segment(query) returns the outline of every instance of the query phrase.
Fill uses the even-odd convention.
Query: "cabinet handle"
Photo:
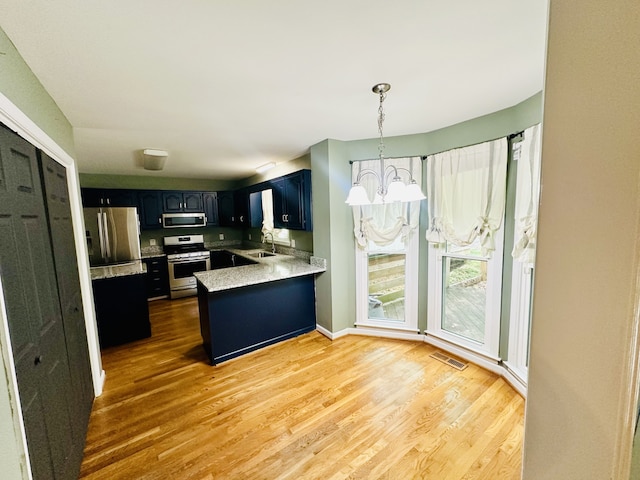
[[[110,205],[110,200],[108,197],[106,200],[107,205]]]
[[[161,224],[162,222],[162,218],[160,217],[158,217],[158,223]]]
[[[244,221],[244,217],[242,214],[240,217],[240,223],[243,223]]]

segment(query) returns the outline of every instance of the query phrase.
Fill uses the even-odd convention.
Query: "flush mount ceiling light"
[[[257,173],[263,173],[275,167],[277,165],[273,162],[270,162],[260,166],[255,169]]]
[[[398,201],[403,202],[418,201],[426,198],[412,176],[411,172],[405,168],[397,167],[392,164],[385,166],[383,132],[384,113],[383,103],[390,88],[390,84],[386,83],[375,84],[372,91],[379,96],[378,121],[379,143],[378,147],[380,167],[379,172],[371,169],[362,169],[359,173],[349,192],[346,203],[352,206],[363,205],[368,205],[372,203],[360,182],[363,176],[369,174],[375,176],[378,182],[378,186],[373,204],[389,203]],[[410,178],[407,185],[399,175],[400,171],[406,172]]]
[[[143,151],[144,169],[149,170],[162,170],[168,156],[168,152],[162,150],[152,149],[145,149]]]

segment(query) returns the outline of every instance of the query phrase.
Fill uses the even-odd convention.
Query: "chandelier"
[[[418,201],[426,198],[409,170],[405,168],[397,167],[392,164],[384,166],[384,157],[383,123],[385,117],[383,107],[383,103],[390,88],[390,84],[386,83],[375,84],[372,91],[379,96],[378,121],[379,143],[378,147],[379,157],[379,171],[371,169],[362,169],[359,173],[349,192],[346,203],[352,206],[389,203]],[[373,203],[369,198],[365,188],[360,182],[365,175],[372,175],[376,177],[378,185]],[[400,172],[406,172],[408,176],[408,183],[404,182],[400,176]]]

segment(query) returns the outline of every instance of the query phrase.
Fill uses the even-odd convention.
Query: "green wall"
[[[150,190],[183,190],[206,191],[220,191],[231,190],[235,188],[238,183],[234,181],[214,180],[209,179],[164,177],[137,175],[115,175],[87,174],[79,173],[81,187],[100,188],[116,188]]]
[[[328,259],[329,269],[317,278],[318,323],[334,333],[353,326],[355,319],[355,249],[353,237],[353,224],[350,210],[344,203],[351,184],[349,161],[378,158],[378,138],[344,142],[328,140],[310,147],[314,196],[313,210],[314,228],[314,254]],[[477,118],[431,132],[418,134],[385,138],[385,156],[390,157],[423,156],[502,137],[518,132],[541,121],[542,117],[542,92],[512,107]],[[419,295],[418,324],[421,330],[426,329],[427,307],[427,243],[424,238],[427,221],[425,207],[421,211],[419,267]],[[339,267],[338,273],[332,270]]]
[[[12,102],[22,112],[73,158],[75,155],[72,126],[17,51],[15,47],[5,33],[0,28],[0,82],[0,92]]]

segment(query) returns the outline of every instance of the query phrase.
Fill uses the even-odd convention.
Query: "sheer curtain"
[[[533,263],[535,258],[538,206],[540,191],[541,130],[541,125],[537,124],[525,130],[523,140],[520,146],[520,155],[517,162],[517,182],[515,210],[515,225],[516,229],[514,247],[512,253],[513,257],[523,263]]]
[[[468,246],[479,237],[483,255],[489,255],[495,248],[493,238],[495,232],[500,228],[504,214],[506,190],[506,174],[508,146],[505,138],[463,148],[454,149],[427,157],[427,182],[426,191],[429,214],[429,225],[426,232],[426,239],[433,243],[443,243],[447,241],[459,246]]]
[[[357,243],[360,248],[366,249],[369,242],[372,242],[379,246],[386,246],[392,244],[399,236],[404,242],[409,233],[418,227],[419,219],[420,201],[406,203],[396,202],[384,204],[377,204],[353,207],[354,233]],[[397,167],[399,175],[407,184],[411,175],[418,185],[421,185],[422,173],[422,160],[418,157],[407,157],[403,158],[384,159],[383,170],[390,165]],[[356,180],[360,172],[369,169],[380,175],[380,160],[354,161],[352,167],[352,181]],[[366,174],[360,178],[360,182],[366,190],[370,200],[374,200],[379,183],[375,175],[371,174]]]

